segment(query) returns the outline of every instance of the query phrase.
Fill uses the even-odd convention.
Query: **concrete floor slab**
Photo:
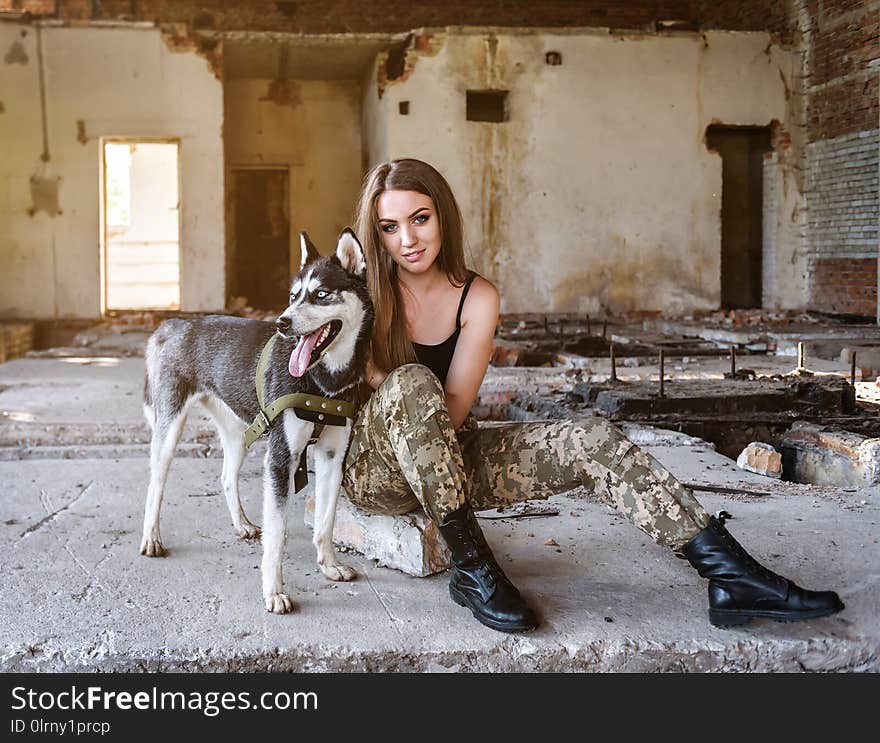
[[[501,563],[541,612],[543,626],[528,635],[508,636],[484,628],[447,597],[445,576],[415,579],[347,554],[342,558],[360,572],[351,584],[331,584],[318,573],[300,502],[292,504],[285,580],[298,609],[289,616],[270,615],[261,606],[259,580],[260,545],[235,539],[220,491],[218,460],[183,459],[173,462],[161,528],[170,556],[150,559],[137,554],[148,463],[141,459],[1,462],[3,517],[0,527],[0,560],[6,568],[0,607],[0,671],[169,670],[544,670],[880,670],[880,557],[877,494],[869,493],[859,501],[780,494],[765,498],[702,497],[707,507],[735,513],[729,529],[770,566],[809,587],[839,588],[848,610],[834,617],[800,624],[755,623],[739,630],[714,629],[706,621],[706,585],[685,562],[676,559],[604,506],[572,494],[558,499],[558,517],[490,520],[482,523]],[[259,462],[248,460],[242,477],[246,511],[259,522]]]
[[[8,457],[39,456],[39,452],[26,450],[38,447],[113,445],[118,447],[148,444],[149,433],[142,411],[143,379],[143,358],[100,356],[23,358],[0,365],[0,460],[5,447],[15,449]],[[574,369],[508,368],[490,367],[481,390],[481,396],[490,397],[498,391],[543,394],[556,390],[568,390],[580,378]],[[721,379],[730,364],[725,359],[696,358],[667,362],[667,373],[679,379]],[[217,444],[212,424],[199,406],[193,406],[182,440],[210,449]],[[741,357],[739,366],[753,369],[759,374],[783,373],[791,370],[789,361],[773,356]],[[618,376],[624,381],[646,380],[656,376],[657,370],[653,365],[618,369]],[[593,380],[604,381],[610,373],[610,361],[603,359],[594,361]],[[848,367],[838,362],[817,362],[816,369],[848,375]],[[94,455],[104,457],[103,451]]]
[[[839,589],[848,608],[838,616],[803,624],[756,623],[733,631],[711,628],[706,617],[706,585],[685,562],[675,559],[610,510],[576,492],[555,499],[558,517],[485,520],[485,529],[503,566],[540,610],[543,626],[528,635],[508,636],[484,628],[448,598],[445,575],[416,579],[350,554],[342,557],[359,571],[359,579],[346,585],[327,582],[317,569],[300,502],[293,502],[285,567],[288,587],[299,608],[287,617],[266,614],[260,596],[260,545],[235,538],[221,493],[216,443],[207,418],[191,415],[180,456],[172,465],[162,523],[169,557],[154,560],[137,554],[148,473],[147,429],[141,414],[143,359],[105,356],[20,359],[0,366],[0,468],[0,560],[5,574],[0,599],[0,671],[155,670],[483,670],[487,671],[624,670],[880,670],[880,512],[880,489],[837,490],[777,482],[742,471],[702,441],[636,426],[630,433],[683,480],[772,492],[770,496],[699,494],[708,509],[732,511],[731,532],[771,567],[809,587]],[[247,456],[241,486],[250,518],[260,522],[261,441]],[[532,370],[538,384],[566,382],[571,370]],[[710,360],[721,372],[725,361]]]
[[[54,446],[149,443],[149,430],[143,415],[144,362],[142,358],[85,357],[25,358],[0,365],[0,447],[33,446]],[[197,406],[188,417],[183,441],[213,439],[214,430],[210,420]]]

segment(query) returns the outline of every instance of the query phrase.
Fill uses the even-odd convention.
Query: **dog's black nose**
[[[285,334],[289,331],[291,326],[291,321],[287,318],[281,315],[276,321],[276,328],[280,333]]]

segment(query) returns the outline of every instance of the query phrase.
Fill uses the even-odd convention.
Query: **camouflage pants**
[[[421,506],[438,523],[468,500],[475,510],[494,508],[528,499],[545,498],[583,486],[587,492],[619,511],[657,542],[678,551],[708,523],[709,516],[690,491],[650,455],[642,451],[611,424],[598,416],[572,420],[509,423],[479,429],[470,415],[458,432],[452,428],[440,382],[427,367],[411,363],[393,370],[361,409],[353,427],[351,443],[345,462],[343,486],[352,503],[373,513],[402,514]]]

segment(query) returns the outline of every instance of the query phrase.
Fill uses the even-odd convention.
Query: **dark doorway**
[[[287,168],[233,169],[234,235],[233,254],[231,263],[230,292],[232,296],[245,297],[248,305],[256,309],[273,310],[282,308],[287,304],[290,276],[289,179]]]
[[[707,129],[707,146],[722,156],[722,198],[721,305],[727,309],[757,308],[762,306],[763,155],[771,149],[769,127],[733,127],[711,126]]]

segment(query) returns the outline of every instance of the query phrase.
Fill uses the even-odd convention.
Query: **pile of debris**
[[[235,296],[230,299],[226,311],[229,315],[260,320],[274,320],[280,315],[284,308],[272,310],[267,310],[255,309],[248,304],[248,298],[244,296]]]
[[[827,320],[814,313],[792,310],[742,309],[733,309],[731,310],[697,311],[691,313],[679,319],[686,321],[695,321],[716,324],[726,327],[761,326],[771,324],[775,325],[810,324],[817,324]]]

